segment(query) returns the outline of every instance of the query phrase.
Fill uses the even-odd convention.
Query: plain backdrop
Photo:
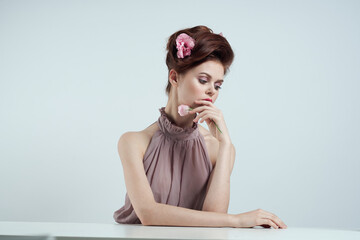
[[[260,208],[275,213],[290,227],[360,228],[360,126],[360,46],[360,1],[309,0],[289,1],[284,0],[208,1],[82,1],[78,0],[52,1],[22,1],[0,0],[0,221],[33,221],[114,223],[113,212],[123,206],[126,192],[122,167],[117,151],[117,141],[124,132],[141,130],[158,120],[159,108],[166,105],[167,68],[165,62],[167,38],[173,33],[181,29],[205,24],[216,33],[222,32],[233,47],[235,58],[221,90],[216,106],[222,110],[236,150],[236,160],[231,178],[231,196],[229,213],[236,214]]]

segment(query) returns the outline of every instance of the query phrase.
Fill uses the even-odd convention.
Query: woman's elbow
[[[140,216],[139,214],[139,218],[140,220],[142,225],[147,226],[151,226],[153,224],[150,216],[152,214],[147,212],[148,213],[145,213],[143,212]]]
[[[140,220],[142,225],[147,226],[153,225],[154,223],[154,216],[156,212],[156,203],[155,203],[138,210],[137,212],[137,216],[138,216]]]

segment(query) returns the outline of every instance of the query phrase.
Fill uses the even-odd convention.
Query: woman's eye
[[[206,84],[208,81],[204,79],[199,79],[199,82],[202,84]],[[219,85],[215,85],[215,89],[218,90],[222,89],[221,88]]]
[[[199,79],[199,82],[203,84],[207,82],[207,81],[203,79]]]

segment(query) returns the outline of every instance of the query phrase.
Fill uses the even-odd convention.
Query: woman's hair
[[[166,62],[168,69],[168,75],[169,77],[170,70],[173,69],[179,74],[183,74],[192,68],[197,66],[209,60],[214,60],[218,61],[223,65],[224,69],[224,74],[226,74],[234,58],[234,54],[232,49],[226,38],[218,34],[214,34],[212,30],[205,26],[200,25],[190,28],[183,29],[176,32],[170,36],[167,45],[167,51]],[[195,40],[195,46],[191,51],[191,55],[183,58],[178,58],[177,56],[176,39],[181,33],[185,33],[191,37]],[[166,93],[169,94],[170,93],[171,85],[169,81],[166,88]]]

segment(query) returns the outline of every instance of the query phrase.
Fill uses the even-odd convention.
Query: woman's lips
[[[212,99],[208,98],[206,99],[202,99],[210,102],[212,102]]]

